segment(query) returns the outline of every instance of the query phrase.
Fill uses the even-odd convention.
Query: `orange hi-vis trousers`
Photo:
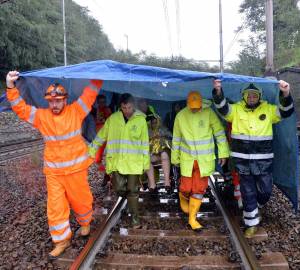
[[[59,242],[68,239],[70,239],[72,234],[69,221],[70,211],[70,206],[73,210],[78,222],[81,226],[86,226],[91,222],[93,210],[92,209],[93,198],[90,189],[87,178],[88,173],[86,169],[75,173],[67,175],[46,175],[47,189],[48,193],[47,204],[47,210],[49,229],[53,242]]]
[[[198,163],[195,159],[193,166],[192,176],[191,177],[181,176],[179,189],[181,193],[183,193],[185,197],[187,197],[191,196],[197,199],[202,199],[205,193],[208,186],[208,177],[201,177],[200,169],[198,165]]]

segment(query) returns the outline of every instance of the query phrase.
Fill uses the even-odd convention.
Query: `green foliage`
[[[142,52],[133,55],[130,51],[126,51],[120,50],[114,55],[113,59],[117,61],[129,63],[134,64],[138,64],[155,66],[167,68],[186,70],[202,71],[206,71],[215,72],[219,70],[219,67],[209,67],[208,63],[203,62],[199,62],[192,59],[187,59],[183,57],[179,56],[169,57],[158,57],[153,54],[149,55],[144,51],[140,51]]]
[[[63,65],[63,36],[61,0],[24,0],[22,1],[10,1],[1,5],[0,14],[0,75],[2,78],[7,71],[12,69],[27,70]],[[66,7],[67,53],[68,64],[72,64],[99,59],[108,58],[116,52],[107,37],[103,32],[99,23],[88,15],[88,11],[70,0],[65,1]]]
[[[63,48],[63,33],[61,0],[11,0],[1,5],[0,12],[0,80],[4,78],[5,74],[10,70],[16,69],[22,71],[44,68],[63,65],[64,63]],[[151,65],[169,68],[184,69],[202,71],[218,71],[218,67],[210,68],[207,63],[199,62],[181,57],[162,58],[155,55],[148,55],[145,51],[135,54],[129,51],[116,51],[106,35],[102,30],[101,26],[95,19],[88,15],[88,10],[78,5],[71,0],[65,0],[66,20],[67,54],[68,64],[72,64],[101,59],[112,59],[117,61],[138,64]]]
[[[261,60],[260,52],[258,48],[258,41],[254,37],[250,37],[250,38],[246,43],[245,41],[243,45],[243,49],[239,54],[239,60],[231,63],[229,65],[233,73],[254,76],[262,76],[263,74],[263,67],[264,63],[262,58]]]
[[[300,62],[299,52],[300,44],[300,12],[297,6],[298,0],[273,0],[273,6],[274,10],[273,15],[274,45],[274,63],[276,68],[279,68],[293,64],[299,64]],[[244,0],[240,7],[240,11],[244,16],[246,26],[256,37],[258,44],[265,46],[266,39],[265,34],[265,0]],[[261,55],[259,59],[264,59]]]

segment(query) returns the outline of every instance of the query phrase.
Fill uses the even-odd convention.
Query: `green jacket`
[[[171,161],[174,164],[180,164],[181,175],[191,177],[192,173],[194,160],[197,160],[199,165],[201,176],[210,176],[215,170],[215,140],[218,147],[218,158],[227,158],[229,155],[229,150],[223,126],[215,113],[207,104],[203,103],[204,105],[200,112],[192,113],[187,107],[180,111],[176,116],[174,125],[172,146]]]
[[[133,174],[138,175],[149,169],[150,164],[149,147],[149,141],[147,125],[144,114],[139,111],[136,111],[126,124],[121,110],[114,113],[107,119],[103,128],[98,133],[96,137],[89,146],[89,155],[94,157],[99,147],[107,141],[106,150],[106,172],[109,173],[116,171],[125,175]]]

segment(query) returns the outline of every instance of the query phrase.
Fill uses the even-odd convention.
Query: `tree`
[[[273,20],[274,36],[274,58],[275,66],[280,67],[296,62],[300,63],[300,55],[299,51],[300,43],[300,34],[299,30],[300,26],[300,12],[297,6],[298,0],[273,0],[274,16]],[[265,0],[244,0],[240,7],[240,11],[244,16],[244,21],[246,26],[257,38],[260,44],[265,44]]]
[[[61,9],[61,0],[27,0],[25,1],[10,1],[2,5],[0,11],[0,76],[3,78],[7,71],[12,69],[25,70],[29,70],[63,65],[63,33]],[[73,64],[98,59],[108,58],[115,53],[115,50],[97,21],[89,16],[87,10],[81,7],[70,0],[66,1],[67,48],[67,56],[69,64]]]
[[[261,76],[263,73],[264,67],[264,63],[260,53],[258,44],[259,42],[256,38],[252,37],[250,37],[249,41],[243,43],[243,49],[239,54],[239,60],[230,63],[229,65],[233,73],[254,76]]]

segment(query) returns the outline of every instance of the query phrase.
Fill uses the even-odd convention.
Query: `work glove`
[[[98,88],[96,89],[100,89],[102,87],[103,83],[103,81],[101,80],[90,80],[90,83],[95,86]]]

